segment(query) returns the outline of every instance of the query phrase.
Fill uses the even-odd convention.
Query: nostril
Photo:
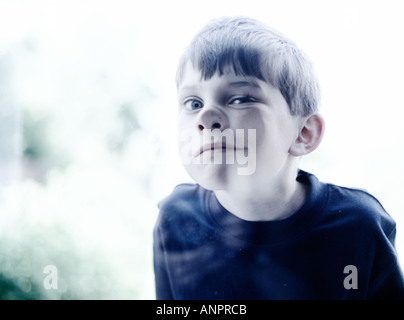
[[[212,126],[213,129],[220,129],[221,128],[221,124],[219,123],[214,123]]]
[[[202,131],[204,130],[204,129],[203,125],[198,125],[198,129]]]

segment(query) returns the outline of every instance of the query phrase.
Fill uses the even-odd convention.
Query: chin
[[[185,169],[191,178],[197,183],[205,189],[215,191],[220,190],[224,190],[228,184],[233,170],[227,165],[192,165],[188,166],[185,166]]]

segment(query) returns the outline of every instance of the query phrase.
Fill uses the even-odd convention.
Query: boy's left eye
[[[256,100],[249,96],[242,96],[244,97],[239,97],[232,99],[229,103],[229,104],[238,105],[246,103],[255,102],[255,101]]]

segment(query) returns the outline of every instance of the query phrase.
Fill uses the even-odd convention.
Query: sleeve
[[[386,300],[404,300],[404,279],[403,275],[398,259],[395,248],[395,240],[396,230],[395,227],[390,234],[388,238],[390,246],[389,250],[384,250],[385,257],[381,257],[379,260],[389,262],[384,264],[390,267],[384,268],[380,268],[378,271],[378,276],[377,281],[374,282],[370,292],[369,293],[369,299]]]
[[[153,257],[155,280],[155,291],[157,300],[173,300],[174,298],[172,292],[170,281],[167,270],[167,265],[166,261],[165,256],[164,242],[159,228],[156,224],[153,235]]]

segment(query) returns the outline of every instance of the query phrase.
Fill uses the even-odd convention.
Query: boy
[[[313,175],[298,169],[299,158],[315,150],[320,143],[324,129],[324,121],[318,112],[319,89],[309,61],[290,40],[256,20],[243,17],[217,19],[211,22],[196,36],[181,58],[177,75],[179,110],[180,155],[187,171],[198,184],[181,184],[159,204],[160,212],[154,231],[154,262],[157,299],[404,299],[404,283],[394,246],[395,223],[375,198],[363,191],[322,183]]]

